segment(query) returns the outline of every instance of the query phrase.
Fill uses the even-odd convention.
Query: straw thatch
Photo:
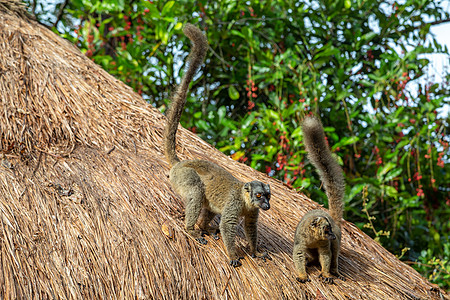
[[[291,257],[294,230],[302,215],[318,205],[280,183],[228,158],[188,131],[180,128],[178,152],[181,158],[201,158],[218,162],[242,180],[256,179],[270,183],[273,193],[271,210],[260,213],[260,245],[271,252],[273,261],[263,262],[245,255],[247,245],[240,230],[237,244],[245,257],[242,267],[235,269],[229,266],[222,241],[209,238],[205,247],[188,237],[183,228],[184,204],[171,188],[167,178],[168,168],[161,147],[161,139],[165,118],[124,84],[115,79],[88,59],[69,43],[25,16],[18,5],[4,5],[10,1],[0,0],[0,132],[1,136],[0,197],[0,299],[92,298],[108,299],[300,299],[325,297],[329,299],[438,299],[449,296],[435,288],[415,271],[387,251],[350,223],[344,223],[340,269],[348,281],[326,286],[317,279],[318,270],[315,266],[308,269],[312,282],[305,284],[297,283]]]

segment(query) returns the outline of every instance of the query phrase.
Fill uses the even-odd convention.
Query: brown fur
[[[186,100],[188,88],[190,83],[203,62],[208,47],[208,43],[206,37],[198,28],[191,24],[186,24],[186,25],[183,31],[186,36],[193,42],[193,47],[190,55],[188,59],[189,67],[184,75],[180,84],[177,88],[172,99],[173,104],[171,108],[167,113],[168,122],[164,134],[164,143],[165,155],[171,166],[180,161],[176,153],[176,144],[175,142],[177,129]]]
[[[193,25],[187,24],[184,30],[185,33],[194,43],[189,62],[189,67],[174,95],[171,108],[167,116],[168,120],[164,135],[165,155],[171,166],[169,177],[173,187],[186,201],[186,231],[203,245],[208,242],[201,236],[204,232],[210,230],[209,224],[216,214],[221,214],[220,230],[232,266],[237,267],[241,265],[240,259],[236,253],[235,245],[236,227],[240,216],[244,218],[244,229],[249,243],[252,256],[256,256],[257,232],[257,221],[260,207],[265,210],[269,209],[270,189],[269,185],[256,181],[245,183],[238,180],[223,168],[211,162],[203,160],[190,160],[180,161],[176,154],[176,133],[178,125],[186,100],[186,96],[189,84],[203,61],[207,48],[207,40],[200,30]],[[198,221],[200,230],[196,230],[194,226]]]
[[[343,172],[337,161],[333,158],[330,150],[325,140],[325,134],[321,123],[316,117],[306,117],[302,125],[304,141],[308,156],[312,163],[318,170],[329,200],[329,214],[322,210],[313,210],[309,212],[302,218],[297,227],[294,240],[293,258],[299,281],[304,282],[309,281],[306,271],[306,264],[318,260],[322,268],[321,277],[328,283],[333,283],[333,275],[344,280],[338,270],[338,258],[340,250],[341,238],[341,227],[343,211],[343,199],[345,191],[345,185]]]

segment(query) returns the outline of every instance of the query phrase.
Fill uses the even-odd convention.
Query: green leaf
[[[351,0],[345,0],[344,2],[344,6],[346,9],[350,9],[351,7]]]
[[[435,233],[434,231],[433,238],[436,244],[439,244],[440,242],[440,237],[439,232],[436,231]]]
[[[245,39],[246,37],[240,32],[236,30],[232,30],[229,32],[233,35],[235,35],[241,37]]]
[[[396,168],[389,172],[384,179],[384,182],[387,182],[391,180],[400,175],[403,171],[404,170],[400,167],[398,168]]]
[[[348,199],[350,201],[358,194],[360,193],[367,184],[365,183],[361,183],[363,184],[357,184],[354,186],[352,188],[349,194]]]
[[[388,136],[384,135],[382,136],[382,140],[389,143],[394,141],[393,137],[392,136]]]
[[[385,81],[385,78],[384,77],[380,77],[372,73],[367,75],[369,76],[368,77],[373,80],[377,82],[381,82]]]
[[[397,191],[394,187],[386,185],[385,184],[384,189],[385,191],[388,196],[392,197],[396,197],[398,196],[398,192]]]
[[[241,31],[243,35],[247,41],[247,42],[251,42],[253,39],[253,31],[248,27],[243,27]]]
[[[332,147],[332,150],[335,150],[336,148],[345,146],[353,144],[359,141],[359,137],[355,136],[351,136],[353,137],[345,137],[343,138],[337,143]]]
[[[301,187],[306,188],[307,188],[311,185],[311,181],[310,178],[303,178],[301,181]]]
[[[403,140],[401,141],[397,144],[396,149],[398,150],[402,149],[402,148],[410,143],[410,141],[408,140]]]
[[[209,127],[206,121],[204,120],[198,120],[195,122],[198,128],[206,131],[206,129],[207,131]]]
[[[226,113],[226,108],[225,106],[221,106],[218,110],[219,123],[223,123],[222,122]]]
[[[153,18],[160,18],[161,15],[155,4],[151,3],[147,1],[143,1],[144,6],[149,9],[150,16]]]
[[[237,130],[237,128],[233,122],[232,121],[225,118],[224,118],[221,123],[222,125],[228,129],[233,130]]]
[[[291,134],[291,138],[299,138],[301,135],[302,130],[301,127],[297,127]]]
[[[240,96],[239,93],[235,87],[231,85],[228,89],[228,93],[229,97],[233,100],[235,100],[239,99]]]
[[[389,162],[388,163],[383,166],[383,167],[378,169],[377,176],[378,180],[379,179],[385,174],[396,166],[396,164]]]
[[[175,30],[178,30],[182,28],[183,27],[183,23],[179,22],[177,22],[177,23],[174,27]]]
[[[360,81],[361,84],[367,87],[372,87],[373,85],[374,84],[364,79]]]
[[[241,126],[243,127],[241,128],[246,128],[251,126],[255,118],[255,114],[253,113],[249,115],[248,116],[244,121],[243,121]]]
[[[279,120],[280,118],[278,113],[270,109],[268,109],[264,112],[268,115],[268,117],[272,119]]]
[[[337,93],[336,100],[338,100],[338,101],[343,99],[349,96],[350,94],[349,92],[345,90],[341,90],[341,91]]]
[[[171,12],[171,10],[175,3],[175,1],[170,1],[166,2],[161,12],[161,16],[165,16],[170,10]]]
[[[339,139],[339,137],[337,133],[333,132],[327,135],[330,137],[332,137],[330,138],[334,141],[338,141]]]
[[[403,112],[404,111],[404,107],[402,106],[398,108],[394,115],[394,118],[398,118]]]
[[[365,34],[361,37],[362,42],[363,41],[365,42],[363,43],[368,43],[370,41],[379,34],[375,33],[376,32],[370,32]]]
[[[270,145],[266,147],[265,148],[265,149],[267,153],[267,158],[269,158],[270,160],[268,161],[271,161],[271,159],[270,158],[274,156],[277,152],[277,147],[275,147],[271,145]]]
[[[336,48],[329,44],[327,44],[327,45],[321,48],[321,49],[314,57],[315,60],[319,60],[318,59],[323,57],[328,58],[331,56],[338,54],[340,52],[338,48]]]
[[[119,12],[123,11],[125,3],[124,4],[124,0],[116,0],[114,1],[101,1],[96,4],[97,8],[96,11],[99,12]],[[92,0],[87,2],[91,2],[92,4]],[[87,1],[82,1],[85,2]]]

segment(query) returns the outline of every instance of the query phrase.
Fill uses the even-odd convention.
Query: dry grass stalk
[[[295,227],[305,212],[319,205],[268,177],[230,159],[183,128],[179,134],[179,151],[181,159],[196,158],[212,160],[230,170],[238,177],[246,180],[255,179],[270,183],[273,192],[272,209],[261,214],[260,229],[260,244],[272,253],[273,260],[266,263],[245,256],[242,267],[235,269],[229,266],[222,241],[209,238],[209,245],[202,246],[190,238],[183,230],[184,204],[170,187],[167,177],[168,169],[161,147],[161,137],[165,118],[130,89],[97,66],[72,45],[27,17],[20,6],[6,0],[0,0],[0,150],[3,156],[0,168],[0,299],[91,298],[118,299],[313,299],[321,295],[328,299],[438,299],[449,296],[442,291],[431,292],[432,285],[415,271],[380,246],[349,222],[344,224],[340,268],[347,281],[328,286],[317,279],[318,268],[309,268],[311,283],[303,284],[296,283],[291,254]],[[246,245],[240,228],[238,243],[239,248],[245,253]]]

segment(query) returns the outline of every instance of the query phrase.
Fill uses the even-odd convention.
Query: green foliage
[[[431,249],[425,250],[422,251],[418,261],[415,264],[416,269],[423,274],[426,278],[432,282],[436,282],[445,287],[450,287],[450,243],[447,242],[444,246],[443,258],[437,258],[433,255],[435,255]]]
[[[344,168],[348,185],[346,200],[346,219],[355,223],[387,248],[405,259],[421,261],[415,267],[424,274],[435,274],[429,279],[449,289],[448,268],[440,263],[448,261],[450,228],[448,107],[449,103],[449,74],[443,74],[446,80],[438,83],[426,79],[430,53],[449,53],[428,34],[432,22],[448,22],[449,14],[442,9],[439,1],[426,0],[390,1],[373,0],[315,1],[272,0],[230,1],[168,1],[78,0],[68,2],[56,27],[61,35],[73,42],[89,57],[109,72],[132,87],[152,104],[164,111],[172,89],[180,78],[190,44],[181,32],[182,25],[188,21],[198,25],[207,33],[210,49],[202,71],[193,84],[182,123],[228,155],[307,193],[314,201],[327,202],[318,177],[306,158],[299,124],[306,114],[320,114],[331,147]],[[37,15],[48,24],[45,15]]]

